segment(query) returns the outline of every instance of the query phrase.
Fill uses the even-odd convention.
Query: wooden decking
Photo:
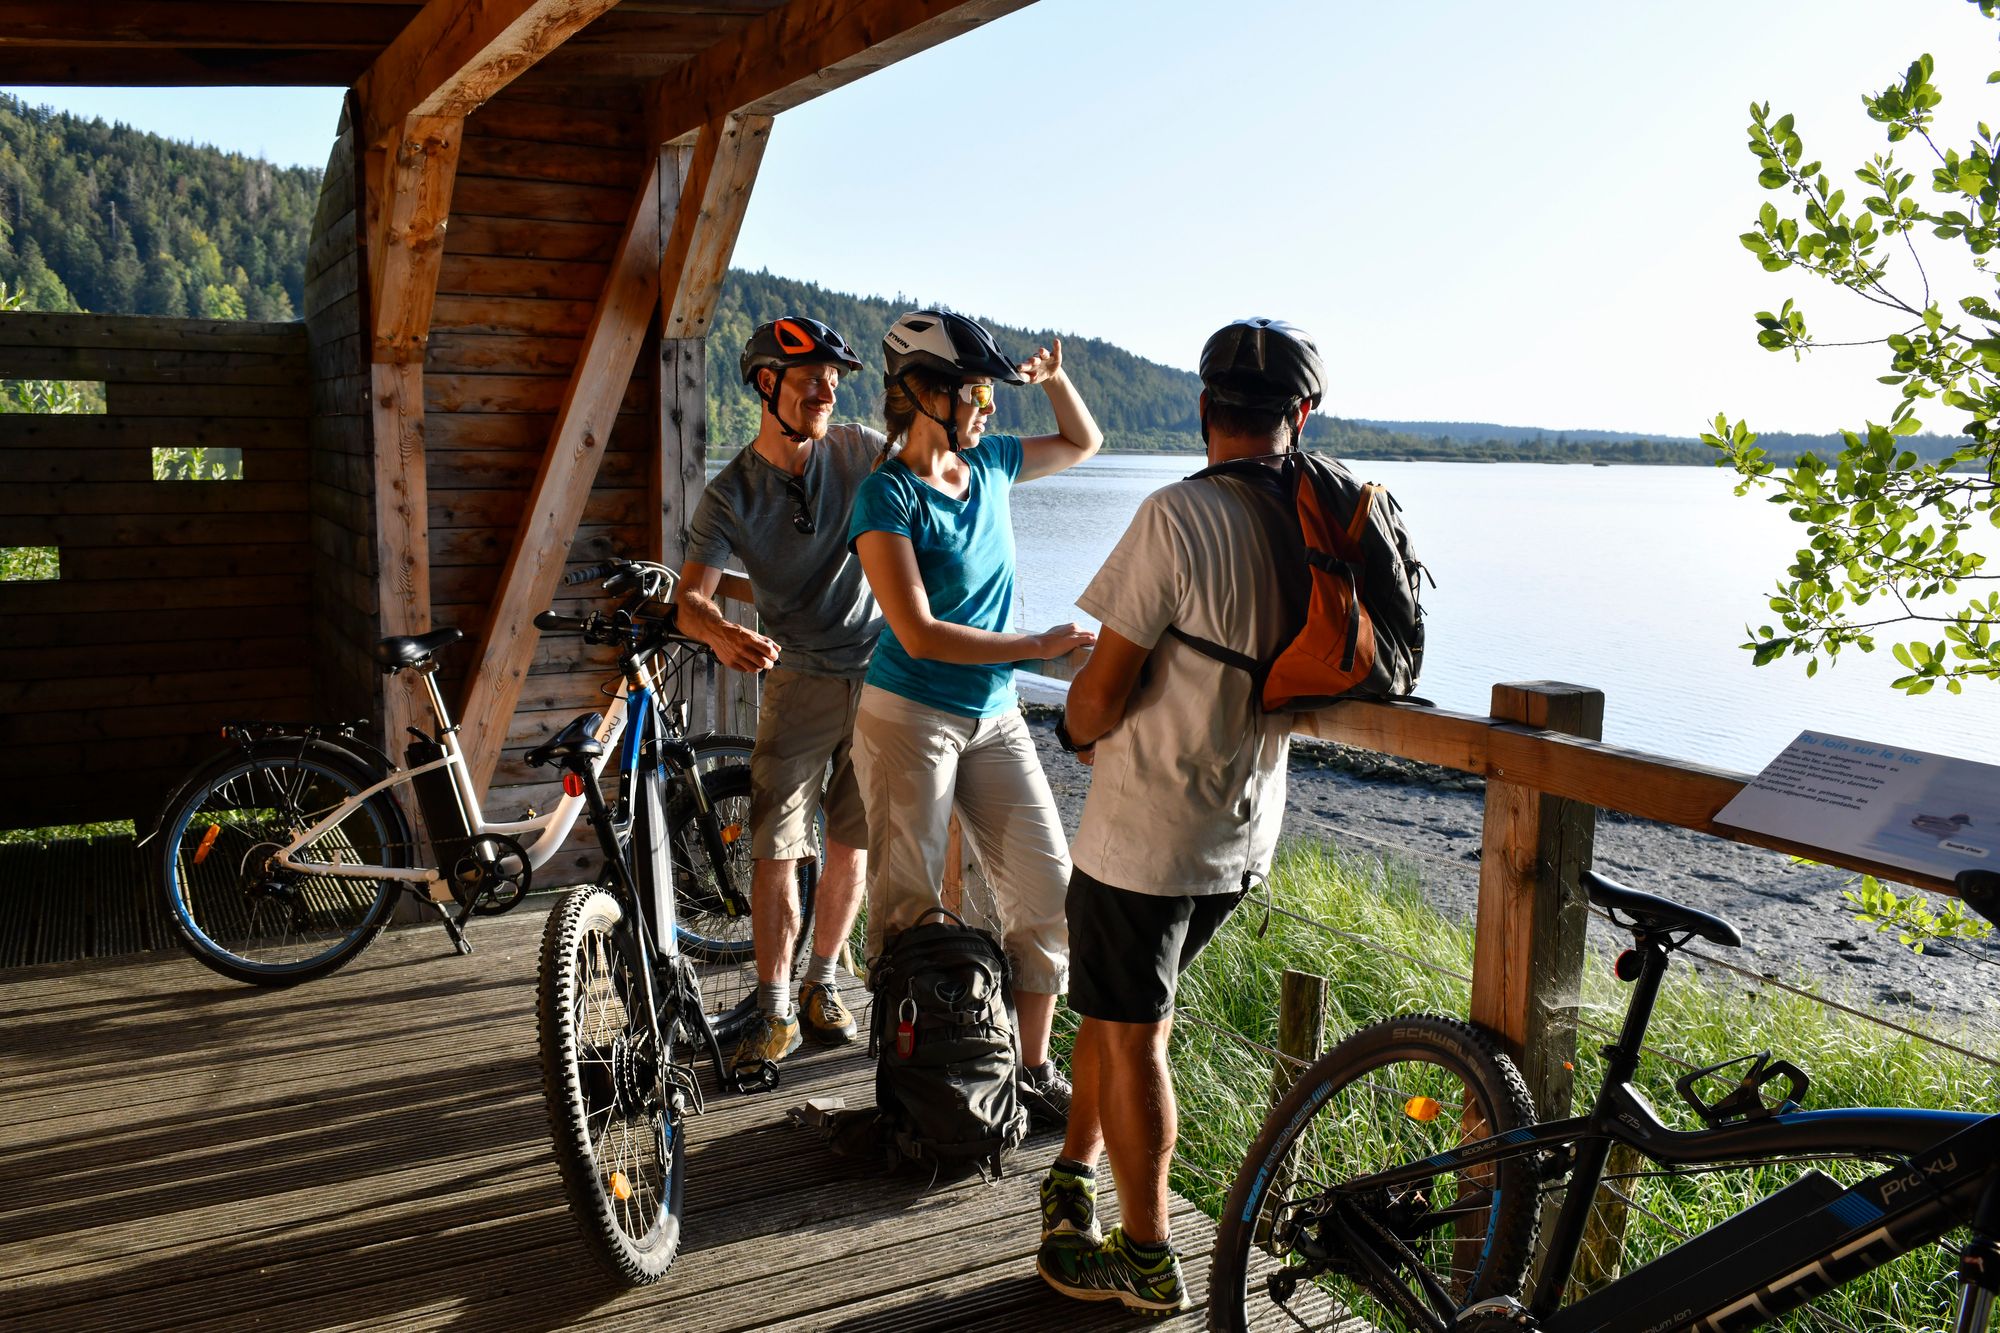
[[[695,1333],[741,1330],[1012,1330],[1200,1327],[1199,1313],[1161,1326],[1053,1294],[1033,1274],[1036,1182],[1058,1139],[1033,1139],[1002,1181],[933,1187],[834,1156],[782,1113],[810,1096],[843,1093],[854,1106],[870,1099],[866,1058],[855,1048],[793,1057],[780,1090],[757,1098],[716,1095],[692,1127],[684,1252],[663,1282],[637,1293],[614,1286],[592,1264],[565,1209],[548,1144],[535,1052],[533,980],[542,916],[536,901],[508,917],[476,922],[477,954],[456,958],[435,925],[390,932],[342,974],[287,992],[262,992],[225,982],[176,953],[0,972],[0,1328],[65,1330],[630,1328]],[[1208,1221],[1184,1204],[1175,1221],[1198,1297],[1207,1273]]]

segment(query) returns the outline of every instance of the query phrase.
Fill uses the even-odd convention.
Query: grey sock
[[[779,981],[769,983],[759,982],[757,988],[758,1006],[763,1012],[787,1019],[792,1017],[792,1007],[789,982]]]
[[[837,985],[837,954],[824,956],[813,953],[801,979],[802,985],[816,983],[831,986]]]
[[[1021,1065],[1022,1072],[1033,1085],[1040,1087],[1049,1082],[1052,1072],[1052,1062],[1046,1061],[1038,1065]]]

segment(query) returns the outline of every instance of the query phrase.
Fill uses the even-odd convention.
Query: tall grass
[[[1269,1106],[1275,1060],[1207,1024],[1273,1046],[1280,976],[1288,967],[1328,979],[1328,1043],[1379,1019],[1411,1010],[1464,1015],[1469,985],[1429,967],[1466,977],[1471,971],[1472,928],[1443,918],[1425,902],[1413,871],[1320,846],[1289,846],[1273,871],[1273,899],[1280,909],[1376,941],[1357,944],[1248,900],[1183,980],[1172,1055],[1181,1115],[1173,1185],[1214,1216]],[[1638,1085],[1666,1121],[1680,1129],[1700,1125],[1672,1085],[1684,1070],[1665,1055],[1698,1066],[1764,1050],[1801,1066],[1813,1079],[1806,1106],[1878,1105],[1952,1109],[2000,1109],[2000,1080],[1992,1068],[1784,992],[1750,989],[1677,960],[1663,987],[1650,1033]],[[1931,1330],[1946,1327],[1954,1294],[1953,1255],[1940,1246],[1905,1258],[1798,1313],[1780,1327]],[[1624,1260],[1626,1271],[1691,1234],[1717,1224],[1800,1172],[1790,1169],[1627,1181],[1621,1187],[1644,1207],[1630,1214]],[[1587,963],[1579,1019],[1616,1030],[1630,992],[1610,978],[1606,959],[1593,956]],[[1599,1086],[1602,1035],[1579,1033],[1578,1096],[1580,1106]],[[1881,1169],[1854,1163],[1818,1167],[1847,1184]]]

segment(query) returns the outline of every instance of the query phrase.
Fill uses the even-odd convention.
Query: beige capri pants
[[[946,861],[949,819],[954,806],[995,894],[1004,950],[1010,958],[1017,991],[1060,995],[1068,986],[1068,934],[1065,904],[1071,861],[1051,792],[1018,706],[996,717],[975,719],[933,708],[873,686],[864,686],[857,713],[851,757],[862,789],[868,832],[867,958],[879,957],[885,937],[914,923],[924,910],[938,905]]]

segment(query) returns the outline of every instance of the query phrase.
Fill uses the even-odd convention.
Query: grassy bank
[[[1265,930],[1262,900],[1246,903],[1181,984],[1182,1022],[1174,1035],[1174,1066],[1182,1116],[1174,1186],[1214,1215],[1268,1106],[1273,1059],[1202,1025],[1212,1024],[1272,1045],[1280,974],[1289,967],[1329,979],[1328,1041],[1392,1014],[1421,1010],[1464,1015],[1469,986],[1410,959],[1469,976],[1473,931],[1441,917],[1424,902],[1414,877],[1368,858],[1343,858],[1327,848],[1293,847],[1283,854],[1274,875],[1274,899],[1281,908],[1378,941],[1385,948],[1359,945],[1274,912]],[[1681,963],[1667,977],[1649,1039],[1651,1049],[1698,1066],[1765,1049],[1802,1067],[1813,1079],[1807,1107],[1874,1105],[1976,1110],[2000,1107],[2000,1081],[1991,1068],[1778,991],[1750,991]],[[1942,1329],[1949,1319],[1954,1256],[1938,1249],[1905,1258],[1793,1316],[1785,1328]],[[1633,1213],[1627,1267],[1675,1244],[1675,1233],[1704,1231],[1798,1173],[1759,1177],[1741,1171],[1633,1182],[1627,1187],[1650,1212]],[[1612,1029],[1620,1022],[1629,990],[1610,979],[1605,960],[1594,956],[1586,966],[1582,1020]],[[1682,1067],[1656,1055],[1641,1063],[1641,1089],[1670,1125],[1694,1129],[1698,1123],[1672,1086]],[[1597,1088],[1600,1036],[1585,1029],[1579,1041],[1579,1091],[1586,1097]],[[1845,1163],[1818,1167],[1846,1184],[1880,1168]]]

